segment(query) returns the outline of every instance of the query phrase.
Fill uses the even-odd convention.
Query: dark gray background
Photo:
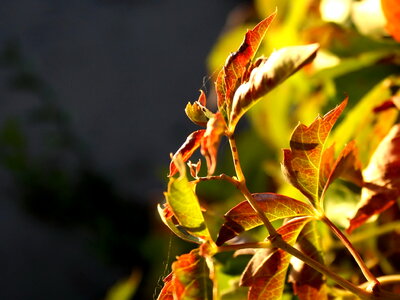
[[[141,1],[103,0],[2,0],[0,6],[0,49],[11,39],[19,42],[24,56],[35,70],[54,90],[58,105],[69,115],[72,128],[86,144],[92,160],[118,187],[123,193],[140,194],[142,199],[155,202],[160,198],[164,183],[162,177],[169,160],[169,153],[175,150],[192,128],[183,111],[186,102],[195,100],[206,76],[205,59],[219,34],[231,9],[241,1],[237,0],[145,0]],[[104,291],[121,275],[119,271],[111,269],[93,257],[84,245],[85,235],[79,232],[62,231],[48,226],[20,210],[17,204],[6,195],[11,181],[6,171],[0,171],[1,178],[0,213],[0,299],[100,299]],[[0,126],[8,116],[21,116],[37,104],[37,98],[31,94],[8,89],[6,83],[10,71],[0,69]]]

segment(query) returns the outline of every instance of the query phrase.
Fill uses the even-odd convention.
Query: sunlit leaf
[[[400,124],[396,124],[379,145],[371,159],[367,167],[363,172],[364,180],[366,184],[362,191],[359,207],[355,215],[350,221],[350,225],[347,231],[350,232],[364,223],[372,216],[381,213],[395,203],[400,194]]]
[[[341,104],[322,117],[318,116],[313,123],[309,126],[300,123],[295,129],[290,140],[290,149],[284,149],[284,159],[282,167],[285,175],[289,182],[303,193],[310,201],[314,206],[319,207],[322,193],[325,187],[327,179],[324,175],[327,173],[320,169],[324,164],[322,160],[327,137],[333,126],[347,104],[347,98]]]
[[[179,154],[184,162],[188,160],[196,149],[200,147],[201,143],[201,141],[206,131],[206,130],[202,129],[204,130],[199,130],[192,133],[188,136],[185,142],[178,150],[174,155],[171,161],[170,166],[170,172],[169,177],[174,176],[177,172],[178,170],[176,164],[175,166],[174,158],[176,158]]]
[[[241,285],[248,286],[250,287],[248,297],[248,299],[261,300],[270,300],[281,299],[283,291],[287,270],[291,257],[291,255],[280,249],[259,249],[250,261],[243,274],[241,280]],[[293,245],[304,226],[312,219],[308,217],[300,217],[290,221],[284,225],[280,227],[277,231],[288,244]]]
[[[285,47],[274,52],[267,58],[260,60],[257,66],[252,69],[249,79],[238,87],[233,97],[232,109],[230,113],[230,129],[232,132],[241,116],[248,110],[263,96],[314,59],[316,55],[319,45],[317,44],[310,44],[312,45]]]
[[[383,12],[387,20],[386,29],[393,37],[393,38],[399,42],[400,42],[400,2],[397,0],[381,0],[381,4]]]
[[[271,221],[292,217],[301,216],[314,216],[314,209],[308,204],[282,195],[270,193],[261,193],[259,194],[253,194],[253,197],[267,217]],[[233,238],[242,232],[253,228],[262,224],[262,221],[254,210],[247,201],[243,201],[234,207],[224,215],[225,221],[220,230],[216,243],[217,245],[221,245],[225,242]]]
[[[212,289],[213,285],[209,275],[209,269],[204,258],[199,255],[198,249],[194,249],[190,253],[181,255],[177,259],[172,265],[172,273],[166,277],[164,286],[157,300],[212,300]]]
[[[218,146],[219,146],[221,139],[224,134],[226,127],[224,119],[221,113],[217,112],[208,122],[206,131],[201,142],[201,152],[203,156],[205,156],[207,162],[208,172],[209,175],[213,174],[215,170],[217,159]]]
[[[119,281],[111,287],[106,296],[105,300],[131,300],[136,291],[141,279],[141,272],[136,270],[132,272],[132,273],[129,277],[123,280]]]
[[[213,113],[206,108],[206,97],[203,91],[201,89],[199,99],[192,104],[188,103],[185,109],[185,112],[191,121],[198,125],[202,126],[206,126],[206,125],[208,121],[213,115]]]
[[[293,285],[294,292],[300,300],[314,300],[316,299],[321,300],[328,299],[327,288],[323,275],[297,258],[293,257],[291,260],[292,268],[290,273],[289,280]],[[305,225],[298,238],[296,244],[301,252],[321,263],[324,264],[320,243],[321,245],[321,238],[318,233],[318,229],[316,227],[316,221],[311,221]]]
[[[260,44],[264,37],[266,32],[277,13],[275,12],[255,26],[252,30],[248,30],[246,34],[243,42],[237,51],[231,54],[228,58],[223,68],[218,75],[216,83],[216,89],[218,97],[218,106],[221,111],[226,111],[228,117],[231,108],[233,95],[236,89],[241,83],[242,78],[245,74],[248,66],[256,53]]]
[[[174,216],[181,227],[190,234],[201,239],[206,240],[210,238],[209,232],[206,226],[204,218],[196,195],[194,191],[194,185],[189,182],[185,174],[181,174],[179,178],[171,177],[170,178],[167,192],[165,193],[166,200]]]

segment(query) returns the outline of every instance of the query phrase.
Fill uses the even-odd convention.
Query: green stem
[[[236,179],[229,176],[225,174],[221,174],[219,175],[213,176],[199,177],[191,182],[195,184],[199,183],[198,182],[214,180],[224,180],[231,183],[232,184],[236,187],[238,188],[240,184]]]
[[[321,217],[321,219],[333,232],[341,241],[351,254],[359,266],[363,274],[367,280],[375,286],[379,286],[379,282],[376,278],[371,272],[361,257],[352,244],[339,228],[337,228],[325,215]]]

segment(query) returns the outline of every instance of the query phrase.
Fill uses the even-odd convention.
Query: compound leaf
[[[284,160],[282,165],[282,169],[289,182],[303,193],[315,207],[320,207],[321,196],[327,182],[328,178],[325,177],[326,171],[322,170],[324,165],[323,158],[324,149],[328,135],[336,121],[344,109],[347,103],[347,98],[342,103],[322,117],[318,116],[310,126],[300,124],[295,128],[290,141],[290,149],[284,149]]]
[[[291,255],[280,249],[260,249],[256,253],[249,262],[241,278],[241,285],[248,286],[250,287],[248,297],[248,299],[261,300],[270,300],[281,299],[285,282],[286,274],[291,257]],[[288,244],[293,245],[302,229],[313,218],[307,217],[300,217],[291,220],[287,223],[276,230]]]
[[[271,193],[261,193],[259,194],[253,194],[253,197],[270,221],[292,217],[301,216],[314,216],[314,209],[308,204],[283,195]],[[253,228],[257,226],[262,225],[262,221],[254,210],[247,201],[243,201],[234,207],[225,214],[225,222],[220,229],[216,244],[220,245],[238,235],[242,232]]]

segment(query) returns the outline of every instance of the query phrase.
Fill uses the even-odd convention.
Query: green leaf
[[[295,258],[291,259],[292,269],[290,273],[289,280],[293,285],[294,292],[300,300],[315,300],[313,299],[323,300],[328,299],[327,288],[323,275],[303,262]],[[323,264],[324,262],[321,253],[321,237],[319,236],[316,221],[311,221],[305,225],[297,240],[297,244],[300,251],[317,261]]]
[[[138,271],[134,271],[129,278],[119,281],[111,287],[107,293],[105,300],[131,300],[136,291],[141,279],[141,273]]]
[[[284,149],[284,160],[282,165],[282,169],[289,182],[303,193],[309,200],[314,207],[320,208],[320,203],[321,197],[328,179],[326,176],[327,172],[323,169],[325,162],[323,161],[325,144],[330,131],[347,104],[347,98],[341,104],[334,109],[330,111],[323,117],[318,116],[313,123],[309,126],[300,123],[295,129],[290,140],[290,149]]]
[[[255,255],[251,259],[244,272],[241,279],[241,285],[248,286],[250,287],[248,297],[248,299],[261,300],[276,300],[281,299],[285,282],[286,274],[291,257],[292,256],[283,250],[274,248],[275,249],[261,249],[257,250]],[[287,223],[276,230],[289,245],[294,245],[299,234],[303,228],[313,218],[305,217],[300,217],[291,220]]]
[[[218,107],[221,112],[229,117],[229,115],[231,108],[233,95],[236,89],[240,84],[250,62],[254,57],[264,37],[266,32],[274,18],[275,18],[276,12],[275,12],[257,24],[252,30],[248,30],[246,34],[243,42],[237,51],[229,56],[223,68],[218,75],[216,82],[216,87],[218,103]]]
[[[311,45],[286,47],[273,52],[268,58],[261,59],[255,64],[247,81],[240,85],[237,89],[233,97],[232,109],[230,113],[229,124],[229,129],[232,133],[242,115],[252,107],[259,99],[299,70],[314,59],[319,48],[319,44],[309,44]]]
[[[271,221],[292,217],[301,216],[312,216],[315,214],[315,210],[308,204],[291,198],[286,196],[272,193],[262,193],[258,194],[253,194],[253,197],[267,217]],[[254,210],[247,201],[243,201],[234,207],[224,215],[225,221],[220,230],[216,243],[217,245],[221,245],[225,242],[233,238],[242,232],[263,224],[257,213]]]
[[[196,195],[194,191],[195,186],[189,182],[185,174],[181,174],[180,178],[171,177],[168,185],[168,189],[165,194],[166,200],[177,221],[182,228],[190,234],[203,240],[211,239],[210,234],[206,226],[204,218]]]
[[[209,270],[205,258],[199,255],[199,250],[194,248],[190,253],[181,255],[177,259],[172,265],[172,272],[164,280],[165,284],[157,300],[212,300],[212,292],[213,284],[210,278]]]
[[[203,91],[201,89],[199,99],[192,104],[188,103],[185,109],[186,114],[192,122],[198,125],[202,126],[206,126],[207,123],[210,118],[212,118],[213,114],[211,111],[206,108],[206,97]]]

